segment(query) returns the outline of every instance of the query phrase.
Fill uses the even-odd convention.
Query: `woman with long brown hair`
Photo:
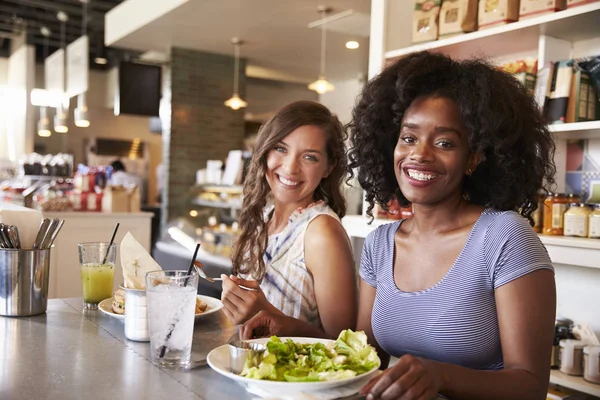
[[[322,336],[336,336],[341,330],[354,327],[357,311],[356,277],[351,246],[340,221],[347,209],[341,190],[347,164],[344,142],[345,136],[340,122],[326,107],[311,101],[298,101],[284,107],[261,128],[249,170],[244,183],[244,198],[239,220],[241,234],[236,244],[233,257],[233,276],[223,276],[222,299],[225,313],[233,323],[241,324],[262,310],[289,316],[289,324],[297,324],[296,332]]]

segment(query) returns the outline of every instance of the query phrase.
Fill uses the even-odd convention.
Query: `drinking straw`
[[[197,243],[193,256],[191,260],[190,265],[187,272],[188,277],[184,280],[184,286],[187,286],[187,283],[189,279],[189,275],[191,275],[194,268],[194,264],[200,247],[200,243]]]
[[[184,286],[187,286],[188,281],[191,274],[194,267],[194,261],[195,261],[200,247],[200,243],[199,242],[196,246],[190,265],[187,272],[188,277],[185,278],[184,282]],[[165,339],[165,343],[169,340],[174,330],[175,326],[178,321],[171,325],[171,328]],[[159,358],[163,358],[165,354],[166,350],[166,345],[163,345],[160,350],[160,353]]]
[[[111,239],[109,244],[105,255],[103,260],[102,264],[105,264],[108,256],[108,254],[113,243],[117,232],[120,224],[117,222],[114,229]]]

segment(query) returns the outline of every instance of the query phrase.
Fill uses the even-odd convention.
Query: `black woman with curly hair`
[[[366,238],[361,259],[358,329],[366,332],[387,366],[390,354],[399,358],[398,362],[362,389],[369,399],[432,399],[439,393],[453,399],[544,399],[547,393],[556,299],[553,266],[543,245],[530,226],[540,191],[554,182],[554,143],[534,100],[522,85],[509,75],[480,60],[455,61],[441,54],[422,52],[408,55],[392,64],[364,87],[349,126],[352,144],[349,154],[350,165],[365,191],[371,214],[375,202],[383,207],[394,198],[402,205],[413,204],[414,217],[379,227]]]
[[[234,248],[232,276],[222,275],[224,312],[233,323],[240,324],[262,311],[269,311],[286,318],[286,324],[295,327],[297,333],[309,336],[337,336],[341,330],[355,326],[357,311],[356,275],[350,242],[339,220],[345,215],[346,204],[340,189],[346,175],[347,161],[344,140],[346,136],[337,117],[321,104],[308,101],[298,101],[283,107],[260,129],[254,153],[244,184],[244,198],[239,220],[241,234]]]

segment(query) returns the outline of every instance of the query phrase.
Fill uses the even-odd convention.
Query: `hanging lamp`
[[[231,98],[224,102],[224,105],[233,109],[234,110],[238,110],[247,106],[249,104],[239,97],[238,91],[239,79],[239,47],[243,42],[237,38],[232,38],[231,42],[234,46],[234,55],[235,59],[234,70],[234,92]]]
[[[79,94],[77,98],[77,106],[74,111],[74,122],[77,127],[85,128],[90,126],[90,123],[88,115],[88,108],[86,102],[86,97],[85,92]],[[85,36],[87,33],[87,7],[89,0],[80,0],[82,4],[82,36]]]
[[[37,132],[40,137],[51,137],[51,130],[50,121],[47,115],[47,110],[46,106],[40,106],[40,118],[38,122],[38,130]],[[51,32],[46,26],[42,26],[40,30],[43,37],[44,35],[43,52],[43,56],[44,60],[48,57],[48,43]]]
[[[335,86],[326,80],[325,73],[326,45],[326,23],[325,18],[330,9],[325,6],[319,6],[318,10],[321,14],[322,17],[321,22],[321,45],[320,68],[320,73],[318,79],[308,85],[308,89],[315,91],[319,94],[323,94],[327,92],[335,90]]]
[[[56,114],[54,118],[54,130],[58,133],[67,133],[68,131],[67,121],[68,105],[68,97],[67,99],[63,89],[62,98],[61,104],[57,108]],[[57,12],[57,18],[61,23],[61,48],[65,51],[66,22],[68,21],[68,15],[62,11]]]

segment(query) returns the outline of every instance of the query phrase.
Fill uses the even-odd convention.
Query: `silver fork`
[[[194,261],[194,266],[200,277],[212,283],[216,281],[222,281],[222,278],[220,277],[213,278],[206,275],[202,268],[202,264],[198,261]]]
[[[217,281],[221,281],[224,280],[220,277],[217,277],[213,278],[206,275],[202,268],[202,264],[198,261],[194,261],[194,266],[200,277],[208,281],[209,282],[213,283]],[[240,288],[250,291],[256,291],[256,289],[247,287],[242,285],[239,285]]]

